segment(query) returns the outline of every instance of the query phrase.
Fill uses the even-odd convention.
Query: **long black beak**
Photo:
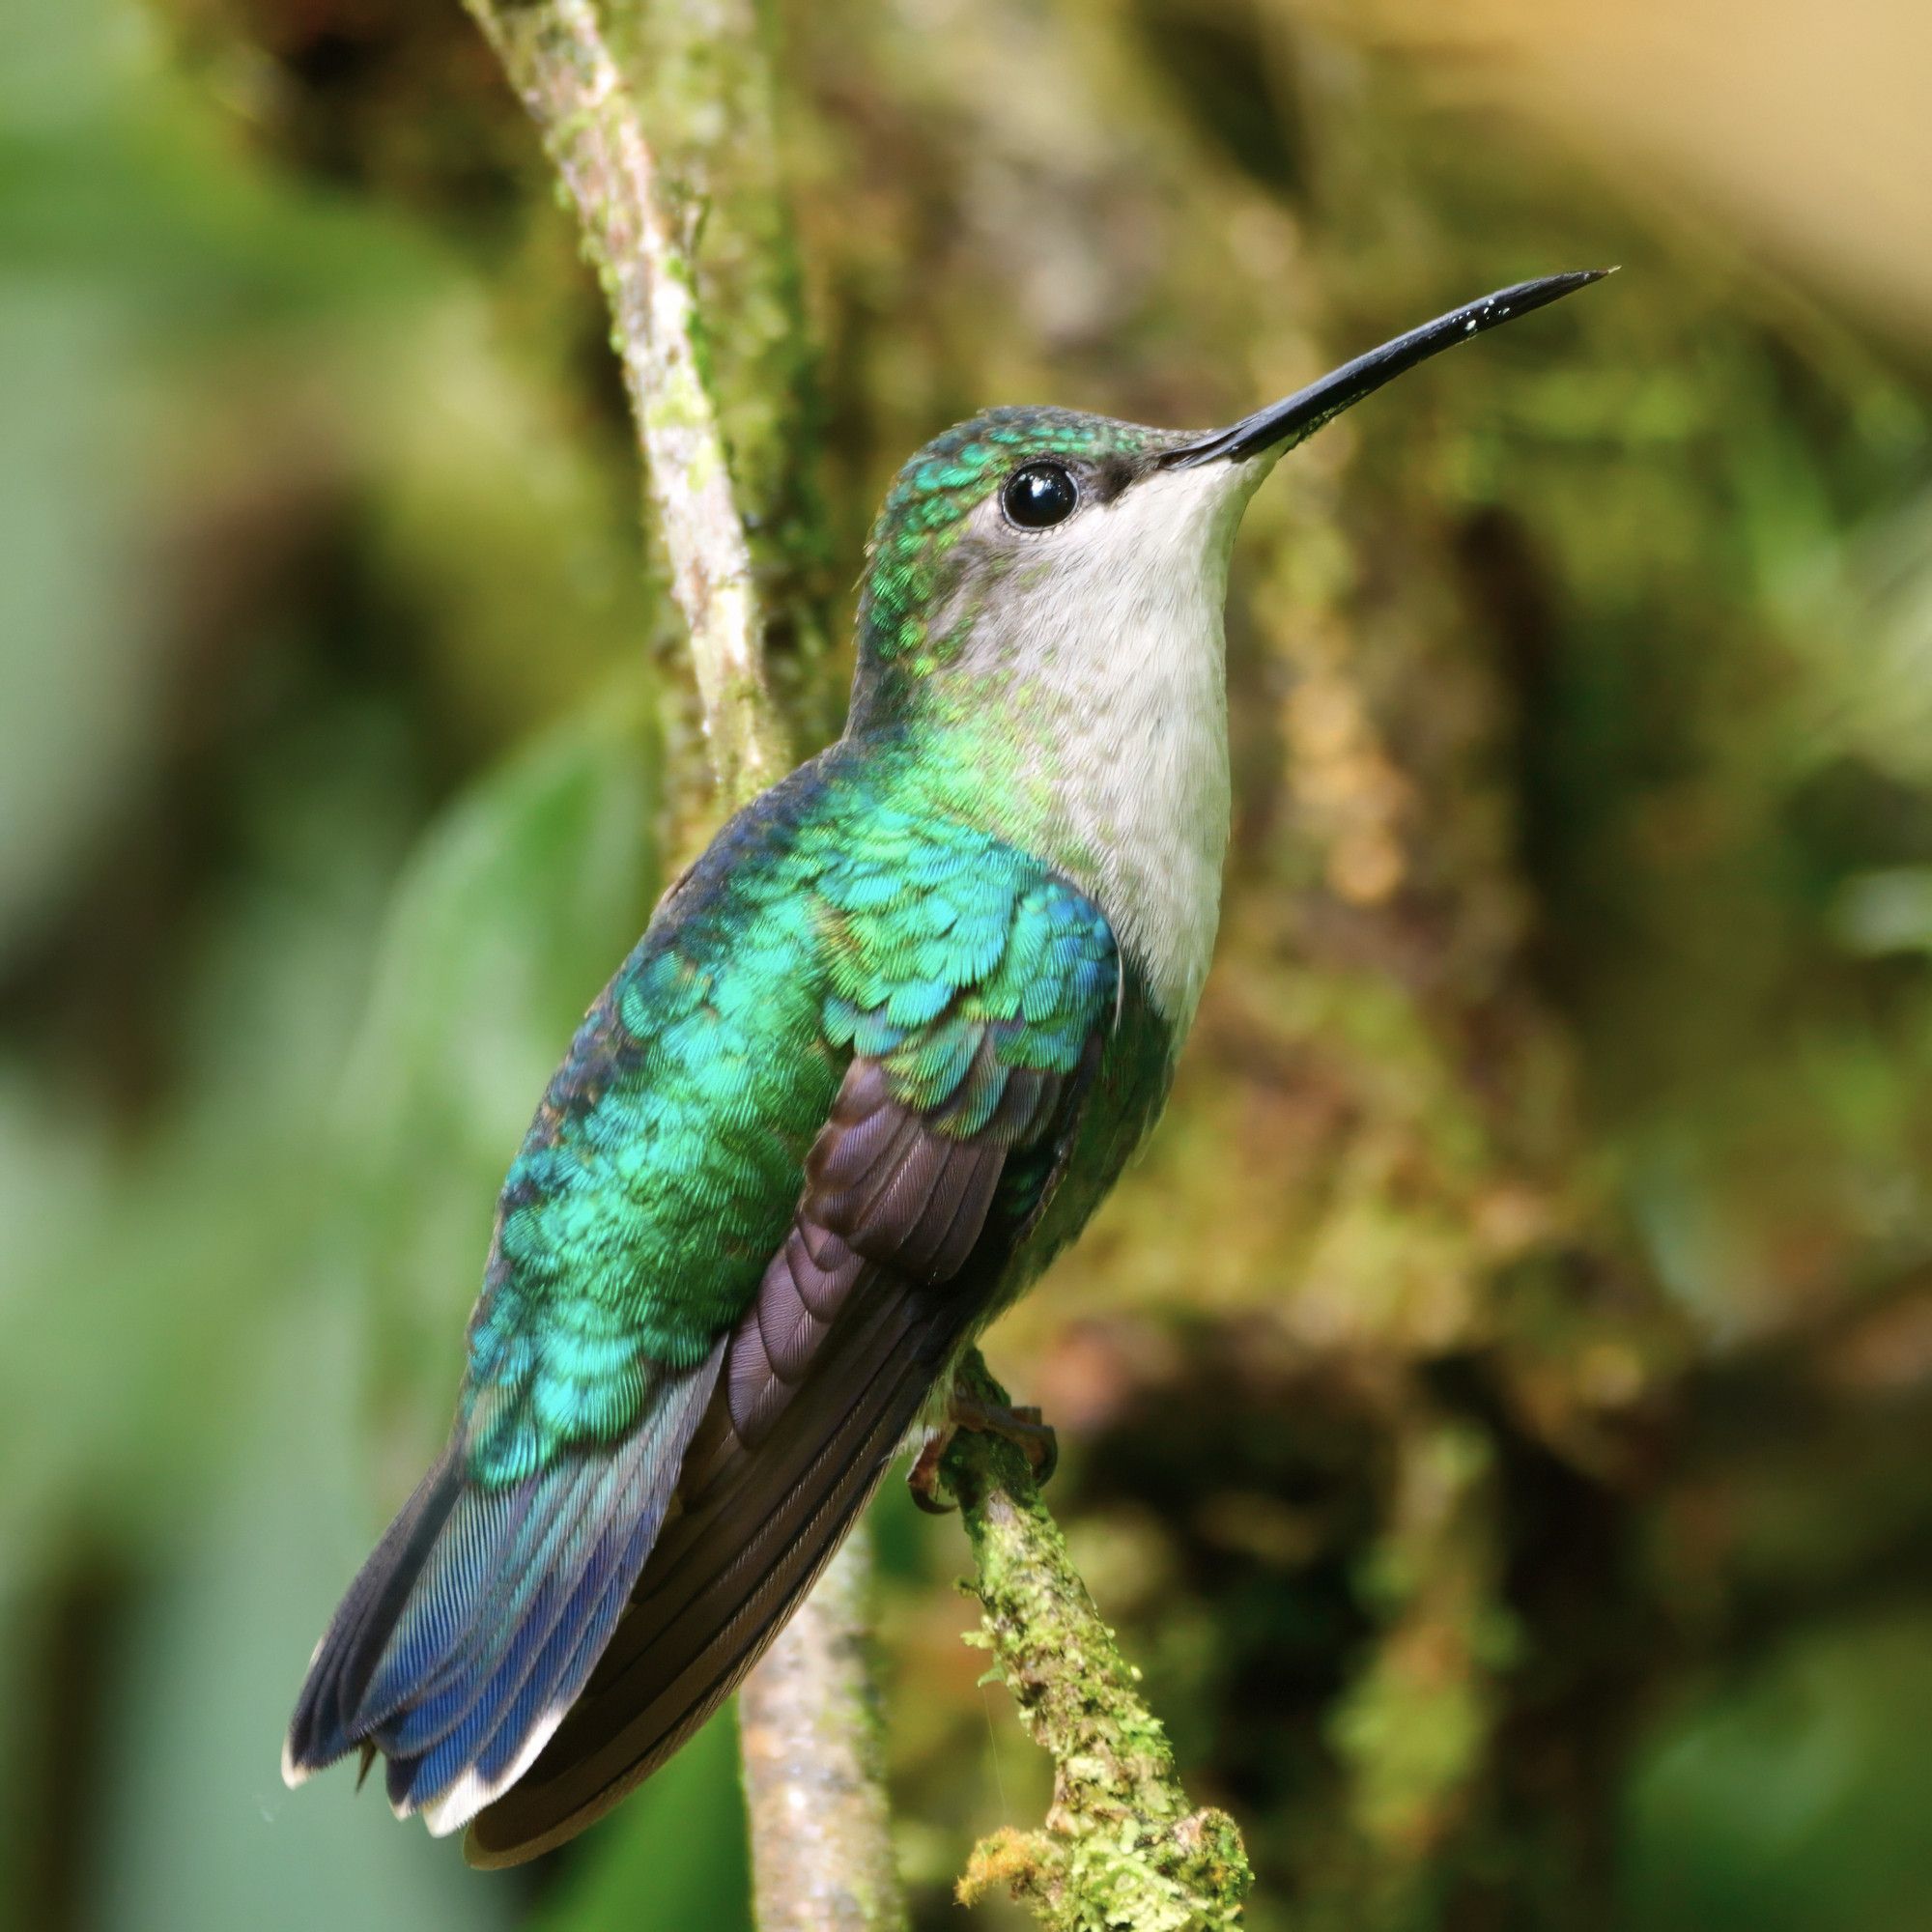
[[[1536,310],[1609,273],[1612,270],[1594,270],[1548,276],[1509,287],[1466,304],[1361,355],[1297,392],[1230,426],[1165,454],[1159,461],[1162,468],[1186,468],[1216,460],[1239,461],[1279,445],[1292,447],[1389,381],[1446,348]]]

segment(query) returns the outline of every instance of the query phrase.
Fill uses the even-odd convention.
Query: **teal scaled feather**
[[[970,825],[911,809],[896,796],[918,782],[902,759],[843,742],[733,821],[678,889],[582,1027],[504,1185],[497,1244],[470,1334],[470,1375],[463,1404],[470,1472],[493,1485],[540,1467],[566,1443],[611,1437],[637,1420],[648,1367],[694,1368],[747,1303],[796,1206],[806,1153],[828,1114],[850,1052],[882,1059],[898,1097],[919,1110],[940,1106],[962,1079],[980,1030],[995,1029],[999,1063],[1068,1073],[1116,984],[1113,938],[1099,911],[1028,856]]]

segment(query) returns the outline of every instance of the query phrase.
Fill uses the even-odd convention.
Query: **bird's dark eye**
[[[1005,485],[1002,501],[1007,516],[1014,525],[1028,528],[1047,527],[1065,521],[1075,509],[1079,495],[1073,478],[1067,469],[1058,463],[1032,463],[1018,469]]]

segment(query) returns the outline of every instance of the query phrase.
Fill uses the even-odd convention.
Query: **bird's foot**
[[[1036,1482],[1044,1486],[1058,1466],[1057,1432],[1043,1421],[1039,1407],[998,1406],[955,1389],[949,1399],[945,1420],[929,1431],[906,1479],[915,1504],[928,1514],[948,1514],[956,1506],[942,1496],[941,1463],[955,1435],[962,1430],[998,1435],[1017,1446],[1026,1457]]]

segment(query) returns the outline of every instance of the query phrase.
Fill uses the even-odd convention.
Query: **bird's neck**
[[[930,582],[931,605],[914,628],[919,648],[863,633],[851,731],[894,730],[915,749],[908,763],[935,809],[957,811],[1052,864],[1089,893],[1105,912],[1163,1017],[1179,1034],[1193,1016],[1214,943],[1230,815],[1223,614],[1230,554],[1243,505],[1272,464],[1266,458],[1236,466],[1206,466],[1145,476],[1112,499],[1094,503],[1036,547],[1014,544],[992,497],[974,512]]]
[[[1076,648],[1042,654],[1013,682],[989,678],[980,690],[961,683],[952,703],[929,708],[906,734],[908,780],[925,809],[955,813],[1036,854],[1087,892],[1103,910],[1163,1016],[1179,1033],[1191,1019],[1212,956],[1230,819],[1230,781],[1219,582],[1164,621],[1118,638],[1119,657]]]
[[[1035,687],[1043,730],[1054,740],[1058,782],[1037,833],[1041,855],[1061,867],[1099,904],[1144,977],[1162,1014],[1179,1031],[1190,1023],[1206,979],[1216,935],[1231,810],[1225,683],[1217,608],[1212,648],[1148,654],[1140,676],[1083,691],[1075,679]]]

